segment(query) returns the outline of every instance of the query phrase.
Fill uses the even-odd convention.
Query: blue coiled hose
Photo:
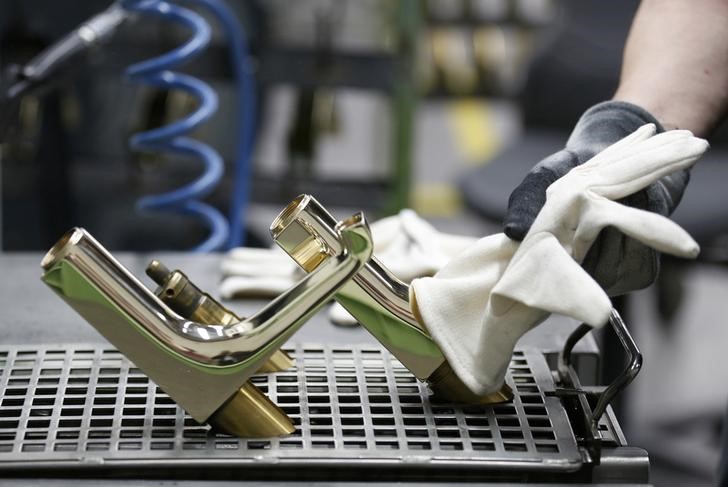
[[[198,5],[210,11],[221,24],[227,37],[233,71],[237,87],[237,106],[239,136],[235,164],[234,182],[229,211],[230,232],[227,248],[242,247],[245,243],[245,231],[247,219],[246,210],[250,197],[251,162],[254,144],[257,103],[253,69],[250,63],[249,50],[244,30],[234,13],[223,0],[186,0],[187,2]]]
[[[203,18],[189,10],[161,0],[122,0],[122,6],[127,10],[181,24],[192,30],[192,36],[182,45],[158,57],[134,64],[127,69],[126,74],[130,79],[152,86],[168,89],[180,89],[187,92],[199,100],[199,106],[192,114],[169,125],[132,135],[130,144],[133,149],[154,152],[164,152],[197,157],[204,165],[204,173],[191,183],[170,192],[141,198],[137,203],[138,209],[151,209],[192,215],[203,221],[210,230],[208,238],[192,250],[200,253],[221,249],[227,243],[229,230],[228,222],[218,210],[199,200],[209,194],[221,180],[224,168],[223,160],[217,152],[209,146],[185,135],[212,117],[217,108],[217,95],[206,83],[190,76],[173,72],[172,69],[193,58],[205,49],[210,39],[210,28]]]

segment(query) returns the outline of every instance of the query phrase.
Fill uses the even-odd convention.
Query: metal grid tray
[[[77,474],[87,468],[143,470],[210,467],[281,470],[291,467],[306,469],[336,465],[370,470],[399,468],[416,469],[468,469],[477,471],[564,472],[579,470],[583,461],[566,414],[558,399],[547,394],[555,388],[542,353],[526,350],[514,353],[507,380],[516,394],[512,403],[494,406],[462,407],[431,402],[425,385],[417,381],[386,349],[301,346],[288,350],[296,360],[297,369],[253,378],[254,382],[293,418],[298,430],[290,437],[266,439],[241,439],[211,432],[208,426],[196,423],[118,351],[97,346],[66,345],[46,347],[7,347],[0,350],[0,470],[16,472],[71,469]]]

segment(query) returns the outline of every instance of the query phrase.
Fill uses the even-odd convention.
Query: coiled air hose
[[[137,208],[144,210],[154,210],[191,215],[201,220],[209,229],[209,236],[192,250],[201,253],[220,249],[227,243],[229,230],[228,222],[218,210],[200,200],[211,193],[220,181],[224,170],[223,160],[212,147],[191,138],[187,134],[209,119],[217,109],[217,96],[210,86],[198,79],[172,70],[201,53],[209,42],[211,35],[210,27],[201,16],[192,11],[162,0],[122,0],[122,6],[128,11],[183,25],[191,30],[192,36],[182,45],[160,56],[134,64],[125,70],[127,77],[146,85],[164,89],[180,89],[195,97],[200,104],[193,113],[168,125],[135,134],[131,137],[130,146],[134,150],[196,157],[204,164],[204,171],[197,179],[177,189],[161,194],[146,196],[138,200]]]

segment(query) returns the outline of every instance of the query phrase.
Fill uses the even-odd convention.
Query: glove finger
[[[603,166],[598,180],[591,186],[594,191],[612,200],[620,199],[644,188],[663,177],[676,171],[688,168],[708,149],[708,143],[704,140],[693,137],[688,131],[671,131],[657,135],[642,143],[639,147],[635,147],[633,152],[625,157],[613,160],[611,164]]]
[[[249,299],[256,298],[271,298],[279,295],[295,284],[293,280],[289,278],[277,277],[258,277],[254,278],[238,276],[231,276],[222,280],[219,286],[219,291],[222,299],[245,298]]]
[[[520,247],[502,277],[494,287],[490,299],[490,307],[494,315],[499,316],[511,311],[515,303],[571,317],[594,326],[601,326],[607,321],[612,307],[609,299],[604,291],[566,251],[552,234],[544,232],[537,235],[531,235],[526,243]]]
[[[596,280],[609,296],[616,296],[647,287],[654,282],[659,272],[660,264],[659,253],[636,239],[627,236],[614,226],[608,226],[601,230],[582,263],[582,267]],[[669,215],[674,194],[664,188],[663,181],[671,176],[666,176],[653,185],[618,202],[628,206],[663,215]],[[680,175],[683,180],[688,173],[681,170]]]
[[[436,261],[431,256],[424,254],[416,249],[412,249],[410,246],[405,249],[398,247],[394,247],[377,255],[377,258],[396,276],[401,280],[405,282],[409,282],[418,277],[432,276],[446,263],[441,260]]]
[[[504,232],[509,238],[520,241],[525,237],[539,212],[546,202],[546,191],[548,187],[578,164],[578,159],[570,152],[565,150],[556,153],[546,159],[533,168],[519,185],[514,189],[509,198],[507,211],[503,224]]]
[[[412,275],[412,278],[432,275],[446,265],[449,260],[469,245],[473,244],[478,240],[471,238],[467,238],[441,233],[411,210],[406,213],[402,212],[403,227],[411,243],[407,259],[423,263],[419,265],[424,271],[428,266],[433,271],[429,273],[421,272],[417,275]],[[427,266],[422,265],[427,262]]]
[[[488,307],[482,323],[477,341],[477,352],[473,357],[474,364],[466,368],[461,365],[459,369],[452,357],[446,355],[454,370],[461,379],[478,394],[493,392],[498,389],[503,382],[516,344],[525,333],[548,318],[549,313],[539,309],[518,305],[511,310],[506,316],[500,317],[493,315]]]
[[[641,242],[658,251],[686,258],[695,258],[699,252],[699,246],[688,233],[673,221],[663,216],[648,211],[629,207],[600,197],[592,197],[589,203],[589,208],[582,216],[576,233],[575,238],[582,242],[590,242],[594,240],[601,229],[610,225],[616,227],[625,234]]]
[[[371,224],[371,229],[372,237],[374,244],[374,252],[377,254],[388,247],[402,232],[401,213],[399,214],[383,218]]]
[[[260,248],[241,247],[230,250],[221,261],[220,268],[223,275],[271,276],[285,276],[295,274],[298,268],[295,262],[286,254],[281,250],[277,248],[264,249]]]
[[[225,256],[225,259],[246,262],[290,262],[290,257],[280,249],[276,247],[270,248],[239,247],[230,250]]]
[[[400,214],[402,218],[402,228],[408,238],[423,250],[424,253],[432,252],[433,253],[440,253],[437,244],[439,233],[430,223],[421,218],[413,210],[403,210]]]
[[[400,214],[402,218],[402,227],[412,242],[411,253],[419,254],[420,258],[431,262],[431,267],[436,271],[443,267],[450,260],[472,245],[476,243],[478,238],[442,233],[412,210],[403,210]],[[420,274],[418,277],[428,274]]]

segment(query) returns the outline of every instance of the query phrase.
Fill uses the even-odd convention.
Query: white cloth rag
[[[274,297],[282,293],[295,284],[304,275],[295,262],[281,249],[277,247],[265,249],[259,248],[240,247],[230,250],[221,261],[221,270],[223,277],[219,287],[220,294],[223,299],[244,298],[267,298]]]
[[[655,125],[648,124],[606,149],[584,164],[573,169],[548,188],[546,202],[521,245],[501,234],[486,237],[452,260],[433,277],[417,279],[411,283],[411,296],[425,325],[459,377],[475,394],[488,394],[501,388],[516,342],[524,333],[546,319],[551,312],[566,315],[594,326],[601,326],[607,321],[612,307],[608,296],[579,265],[602,228],[611,226],[659,251],[692,259],[700,252],[697,243],[678,225],[661,215],[625,206],[614,201],[639,191],[666,174],[690,166],[708,147],[708,143],[681,129],[655,135]]]

